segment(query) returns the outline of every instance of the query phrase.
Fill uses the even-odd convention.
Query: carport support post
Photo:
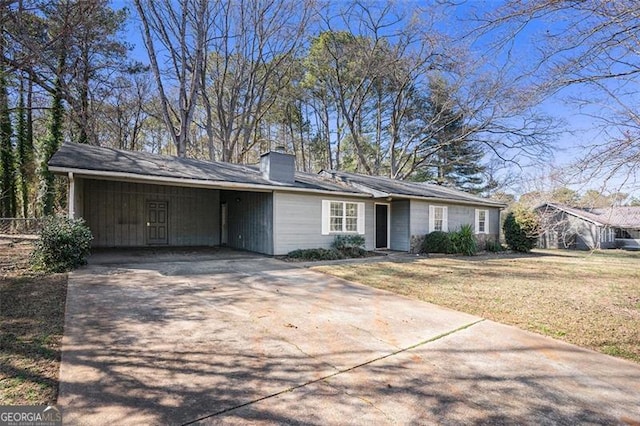
[[[76,210],[75,208],[76,194],[75,196],[76,188],[74,176],[72,172],[68,172],[69,189],[68,194],[68,217],[71,219],[75,219],[75,214]]]

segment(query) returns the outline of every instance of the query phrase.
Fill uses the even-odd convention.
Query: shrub
[[[538,218],[534,212],[530,210],[519,208],[509,213],[506,217],[503,228],[507,245],[514,251],[527,253],[536,245],[539,233],[539,225]]]
[[[359,258],[366,257],[368,252],[364,249],[360,247],[351,247],[349,248],[344,248],[338,251],[346,258]]]
[[[339,251],[335,249],[315,248],[317,249],[301,249],[290,252],[287,256],[288,258],[293,259],[305,261],[328,260],[336,260],[343,259],[344,255]]]
[[[506,249],[498,242],[497,242],[489,240],[485,242],[485,249],[487,252],[491,252],[495,253],[504,251]]]
[[[52,216],[45,218],[39,239],[36,243],[31,258],[31,263],[34,269],[50,272],[66,272],[86,263],[86,258],[90,250],[90,243],[93,238],[90,230],[85,224],[84,219],[71,219],[60,217]]]
[[[423,242],[422,247],[422,253],[453,253],[453,245],[451,239],[450,234],[440,231],[435,231],[426,235]]]
[[[458,254],[469,256],[475,255],[478,249],[472,226],[467,224],[468,225],[462,225],[458,231],[451,233],[450,237],[452,245],[452,252]]]
[[[364,236],[360,235],[336,235],[334,240],[332,244],[332,247],[337,250],[350,250],[355,248],[359,248],[364,249],[365,244],[365,240]]]

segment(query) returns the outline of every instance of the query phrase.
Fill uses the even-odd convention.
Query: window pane
[[[358,227],[357,226],[357,218],[352,218],[348,217],[346,220],[346,231],[351,232],[357,232]]]
[[[335,217],[337,216],[342,217],[343,215],[343,203],[339,202],[331,202],[331,209],[330,216]]]
[[[486,218],[486,212],[485,210],[481,210],[480,212],[479,210],[479,218],[480,222],[484,222]]]
[[[435,207],[434,210],[434,220],[437,221],[442,221],[443,217],[443,208],[441,207]]]
[[[343,225],[342,227],[343,222],[343,218],[341,217],[332,217],[330,220],[330,231],[335,232],[342,232],[343,230]]]
[[[443,227],[443,223],[442,219],[436,219],[434,222],[434,230],[437,231],[442,231]]]
[[[357,204],[355,203],[346,203],[346,216],[349,217],[357,217]]]

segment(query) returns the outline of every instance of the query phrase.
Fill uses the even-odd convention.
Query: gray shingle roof
[[[258,167],[253,166],[159,155],[136,151],[130,151],[72,143],[66,143],[53,155],[48,164],[54,171],[63,172],[70,169],[89,172],[93,175],[107,175],[111,173],[125,173],[129,176],[137,176],[141,179],[165,178],[201,181],[203,185],[224,186],[229,182],[240,185],[291,188],[299,190],[340,192],[378,197],[416,197],[471,204],[504,207],[504,204],[471,195],[464,192],[436,185],[393,180],[388,178],[369,176],[343,172],[322,172],[318,174],[295,172],[295,182],[291,184],[265,179]]]
[[[462,191],[437,185],[419,182],[415,182],[395,180],[389,178],[376,176],[369,176],[339,171],[323,171],[327,175],[332,175],[348,183],[352,183],[358,185],[361,190],[364,187],[369,188],[377,192],[385,193],[391,195],[429,198],[446,200],[456,202],[485,205],[500,207],[506,206],[502,203],[476,196]]]
[[[640,206],[626,206],[602,208],[576,208],[554,203],[546,203],[545,205],[561,210],[578,217],[588,220],[597,224],[615,227],[626,228],[635,228],[640,229]]]
[[[110,173],[108,172],[125,173],[146,178],[151,177],[170,178],[200,181],[204,184],[210,184],[231,182],[239,184],[287,187],[302,189],[330,191],[352,193],[359,195],[364,193],[348,185],[338,183],[314,174],[296,172],[294,184],[270,181],[264,178],[258,167],[252,166],[175,157],[152,154],[144,152],[130,151],[72,143],[65,143],[52,157],[48,163],[51,168],[86,170]]]

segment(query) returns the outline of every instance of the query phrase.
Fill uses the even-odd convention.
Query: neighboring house
[[[542,233],[539,239],[539,246],[543,248],[572,248],[586,250],[601,248],[619,248],[640,249],[640,207],[634,206],[599,208],[577,208],[551,203],[546,203],[536,208],[541,218],[542,228]]]
[[[94,247],[181,246],[212,246],[223,245],[271,255],[282,255],[296,249],[330,247],[336,235],[359,234],[364,236],[367,249],[415,250],[424,234],[436,230],[454,230],[464,224],[472,225],[480,241],[499,239],[499,212],[505,205],[462,192],[434,185],[396,181],[386,178],[327,171],[316,174],[295,172],[295,157],[281,152],[270,152],[261,156],[260,167],[163,156],[66,142],[49,161],[49,169],[54,173],[69,177],[69,216],[84,218],[94,235]]]

